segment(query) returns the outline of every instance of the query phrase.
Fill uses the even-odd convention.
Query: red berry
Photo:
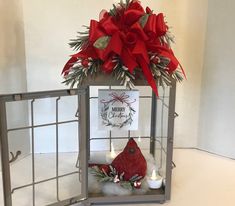
[[[154,64],[156,64],[160,63],[160,58],[156,56],[152,59],[151,58],[151,62]]]
[[[87,59],[82,59],[81,63],[83,67],[87,68],[89,65],[89,60]]]
[[[134,181],[134,186],[136,189],[140,189],[141,187],[141,182],[136,181],[135,183]]]
[[[109,173],[110,172],[110,168],[109,165],[101,165],[99,168],[100,170],[106,173]]]

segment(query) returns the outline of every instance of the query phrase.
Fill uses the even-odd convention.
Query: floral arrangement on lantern
[[[70,45],[74,50],[79,50],[77,54],[72,55],[64,67],[62,73],[65,79],[64,83],[72,87],[76,84],[79,86],[88,75],[95,75],[101,72],[108,74],[113,74],[120,84],[130,88],[134,88],[135,79],[144,77],[155,93],[158,97],[158,91],[157,86],[171,85],[172,78],[179,82],[181,82],[185,76],[184,72],[179,62],[175,56],[171,48],[171,44],[174,40],[165,21],[162,13],[156,14],[148,7],[144,10],[138,0],[126,0],[125,2],[121,1],[118,5],[113,5],[113,8],[109,11],[102,10],[100,14],[99,21],[93,20],[90,21],[90,26],[85,28],[88,30],[83,32],[78,32],[79,36],[75,39],[71,40]]]

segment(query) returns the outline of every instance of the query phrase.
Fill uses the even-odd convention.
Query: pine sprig
[[[65,85],[70,85],[71,88],[74,88],[75,85],[77,85],[77,87],[82,84],[83,80],[87,77],[88,73],[88,69],[83,67],[83,66],[78,65],[80,66],[76,66],[72,67],[70,73],[65,77],[65,81],[63,83],[67,84]]]
[[[119,4],[122,8],[127,9],[129,6],[131,2],[131,0],[126,0],[124,4],[123,0],[121,0]]]
[[[128,7],[131,1],[132,0],[126,0],[126,9]]]
[[[69,44],[72,49],[73,47],[73,50],[78,50],[83,49],[87,47],[89,43],[89,30],[88,31],[82,32],[78,32],[79,35],[78,35],[76,39],[71,39]],[[86,27],[88,30],[89,28],[90,27]]]
[[[176,70],[172,73],[172,76],[176,81],[181,82],[184,80],[182,72],[180,68],[176,68],[178,69]]]
[[[72,89],[75,85],[76,83],[77,87],[82,84],[83,80],[89,75],[91,76],[98,72],[98,71],[100,68],[101,62],[98,60],[92,60],[88,68],[83,67],[79,62],[74,64],[71,68],[69,74],[68,73],[65,77],[65,80],[62,82],[66,84],[66,85],[70,85],[70,86]]]
[[[164,87],[165,86],[171,86],[171,84],[172,78],[179,82],[183,81],[183,77],[182,73],[179,68],[173,72],[174,73],[169,74],[168,65],[170,63],[169,59],[168,59],[164,57],[159,57],[159,62],[156,64],[152,63],[151,66],[151,70],[154,77],[157,81],[159,85],[160,86]]]
[[[119,6],[124,9],[127,9],[129,6],[131,2],[131,0],[126,0],[124,4],[123,0],[121,0],[119,4],[118,2],[118,6]],[[118,12],[118,9],[116,5],[114,4],[113,3],[113,7],[114,8],[110,9],[109,14],[112,16],[117,16]]]
[[[101,183],[108,182],[109,182],[119,183],[121,187],[126,188],[124,189],[133,190],[134,188],[134,183],[141,180],[143,177],[137,174],[132,177],[131,177],[129,181],[125,181],[124,178],[124,172],[119,175],[119,174],[115,168],[111,165],[109,165],[110,172],[108,173],[107,173],[102,169],[101,169],[97,166],[92,167],[91,170],[91,174],[92,174],[96,177],[97,181]],[[115,182],[115,178],[117,181],[117,179],[120,181],[116,182]]]
[[[171,45],[175,43],[175,39],[174,41],[175,38],[173,34],[172,36],[172,33],[169,31],[167,31],[165,35],[161,37],[160,38],[160,39],[162,43],[163,44],[167,44],[171,49]]]
[[[132,75],[129,71],[128,68],[123,65],[122,64],[119,59],[118,61],[117,59],[117,65],[114,67],[113,72],[113,73],[116,78],[116,79],[121,81],[120,84],[130,89],[133,89],[134,87],[134,83],[135,79],[134,72]]]
[[[111,10],[110,8],[109,14],[112,16],[116,16],[117,14],[117,9],[115,4],[113,4],[113,8]]]

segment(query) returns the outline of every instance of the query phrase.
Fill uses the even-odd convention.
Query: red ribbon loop
[[[153,14],[149,15],[148,21],[147,22],[144,28],[144,29],[147,33],[150,32],[148,33],[153,33],[155,34],[155,38],[158,37],[165,35],[168,29],[168,27],[165,23],[163,14],[161,13],[157,14],[159,15]]]
[[[130,26],[139,20],[140,17],[143,16],[144,12],[143,11],[135,10],[127,10],[126,12],[125,10],[124,17],[124,21],[126,25]]]
[[[106,17],[108,18],[103,18],[100,22],[100,27],[105,31],[106,35],[109,35],[110,36],[119,30],[117,26],[115,25],[113,21],[113,17],[111,16]]]
[[[105,35],[105,33],[101,30],[99,26],[99,22],[95,21],[96,20],[91,20],[90,23],[89,37],[89,41],[92,43],[93,43],[99,38]]]

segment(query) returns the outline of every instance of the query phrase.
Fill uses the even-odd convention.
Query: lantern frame
[[[9,129],[7,123],[6,104],[10,102],[14,102],[27,100],[31,102],[31,111],[33,107],[34,101],[38,99],[49,98],[57,98],[57,104],[60,97],[72,96],[77,95],[78,97],[78,112],[79,114],[76,120],[78,123],[79,129],[79,141],[80,147],[78,160],[79,164],[78,172],[81,183],[81,193],[78,197],[73,197],[63,201],[59,201],[49,205],[54,206],[70,205],[81,202],[85,205],[100,204],[110,204],[117,203],[121,204],[134,203],[144,203],[158,202],[163,203],[168,200],[170,200],[171,194],[172,161],[173,149],[174,124],[175,114],[175,104],[176,82],[172,79],[172,83],[169,89],[169,104],[163,104],[162,107],[167,107],[168,111],[168,116],[167,135],[166,139],[167,143],[166,150],[166,165],[165,182],[164,187],[157,191],[150,192],[150,193],[141,195],[119,196],[110,196],[89,194],[88,189],[88,166],[90,155],[90,98],[91,100],[90,91],[91,86],[109,86],[110,89],[113,86],[120,86],[120,83],[110,75],[100,74],[94,77],[87,77],[79,88],[80,89],[60,90],[14,94],[0,95],[0,130],[1,152],[4,201],[4,206],[12,206],[12,196],[13,190],[11,184],[9,145],[8,138]],[[151,101],[151,115],[150,136],[149,134],[150,141],[149,152],[155,157],[156,124],[157,106],[158,97],[152,92]],[[135,81],[135,86],[147,86],[147,83],[143,78]],[[57,128],[60,123],[57,118],[54,124]],[[34,188],[36,184],[40,184],[33,180],[31,186]],[[33,131],[37,125],[32,125],[29,127]],[[127,138],[130,138],[130,133],[129,131]],[[23,128],[15,128],[16,131]],[[58,175],[54,178],[58,181]],[[35,201],[32,205],[35,205]]]

